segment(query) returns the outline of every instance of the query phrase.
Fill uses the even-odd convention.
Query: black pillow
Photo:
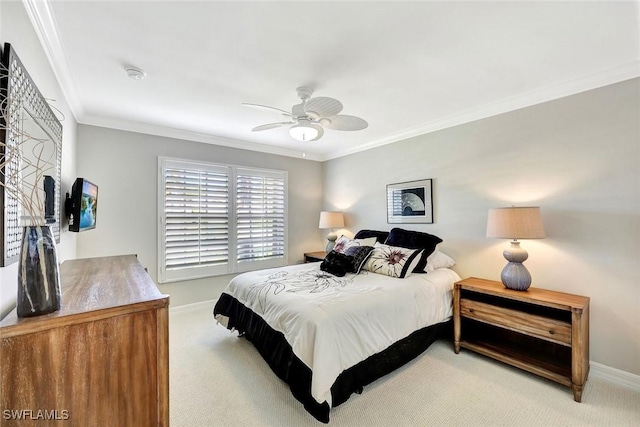
[[[358,274],[367,259],[370,255],[374,249],[372,246],[351,246],[345,251],[345,255],[352,257],[352,266],[350,272]]]
[[[389,235],[389,232],[384,231],[368,230],[359,230],[354,237],[354,239],[363,239],[372,237],[376,237],[377,241],[380,243],[384,243]]]
[[[351,271],[353,263],[353,257],[337,252],[331,250],[325,257],[320,266],[321,270],[336,276],[341,277],[345,275],[346,273]]]
[[[427,263],[427,259],[434,251],[437,245],[442,242],[442,239],[434,235],[426,233],[415,231],[406,230],[398,228],[393,228],[390,232],[385,242],[386,245],[403,247],[410,249],[423,249],[422,255],[420,260],[412,272],[419,273],[423,273]]]

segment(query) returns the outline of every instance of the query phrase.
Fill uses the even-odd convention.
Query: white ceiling
[[[333,1],[299,2],[247,1],[59,1],[23,0],[79,123],[92,124],[320,160],[329,159],[420,134],[640,76],[639,2],[533,2]],[[264,104],[288,110],[298,101],[295,89],[304,84],[315,88],[314,95],[338,98],[344,105],[343,114],[359,116],[370,122],[366,130],[354,132],[327,131],[320,141],[303,143],[292,139],[285,128],[251,133],[254,126],[283,120],[279,113],[242,106],[242,102]],[[140,67],[149,74],[143,82],[127,78],[125,64]]]

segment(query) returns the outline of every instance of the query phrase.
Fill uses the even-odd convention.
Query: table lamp
[[[531,283],[531,275],[522,263],[528,258],[528,253],[520,247],[519,239],[537,239],[544,238],[545,234],[543,226],[539,207],[508,207],[490,209],[488,215],[486,236],[492,238],[504,238],[513,239],[509,248],[504,250],[503,254],[508,263],[504,268],[501,274],[501,280],[506,288],[523,291],[528,289]]]
[[[326,252],[328,253],[334,248],[335,242],[337,238],[337,234],[334,232],[334,228],[340,228],[344,227],[344,217],[342,212],[321,211],[320,215],[319,226],[320,229],[330,229],[330,233],[326,236],[328,241],[326,248]]]

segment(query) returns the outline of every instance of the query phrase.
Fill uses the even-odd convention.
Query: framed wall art
[[[387,185],[387,222],[391,224],[398,223],[433,223],[432,179],[426,179],[422,180]]]
[[[7,266],[18,261],[22,242],[23,226],[45,210],[44,192],[45,176],[49,177],[50,186],[53,190],[53,207],[46,222],[53,234],[58,244],[60,240],[60,225],[61,221],[60,196],[62,135],[62,125],[52,109],[37,87],[10,43],[5,43],[2,50],[0,69],[0,221],[2,225],[0,229],[0,266]]]

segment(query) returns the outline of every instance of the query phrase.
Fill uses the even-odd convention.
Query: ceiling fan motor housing
[[[303,100],[309,99],[313,93],[313,90],[310,88],[304,86],[302,87],[297,88],[298,97]]]

